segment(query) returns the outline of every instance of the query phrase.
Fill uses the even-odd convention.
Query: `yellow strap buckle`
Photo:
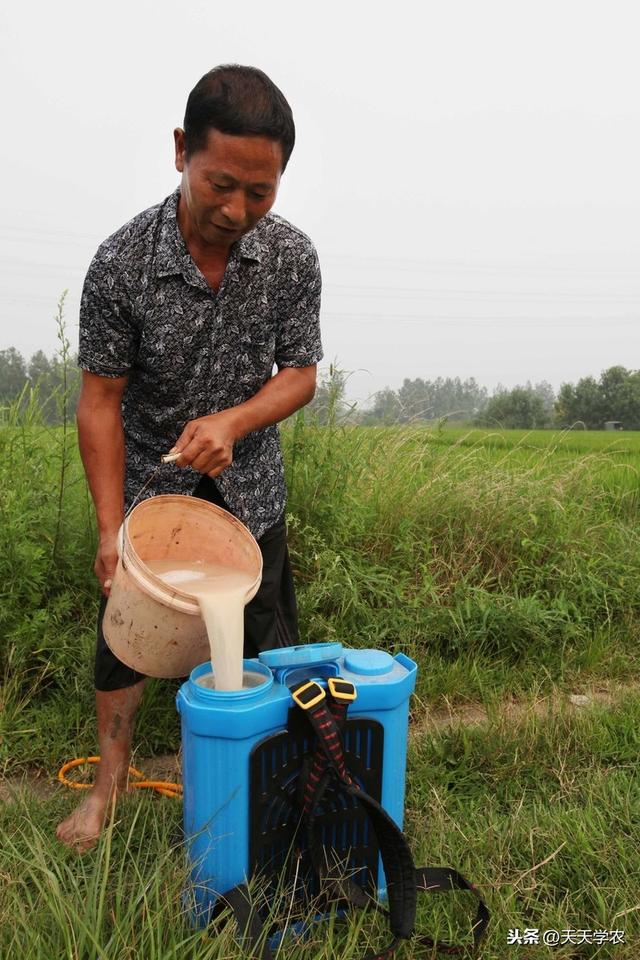
[[[339,678],[332,677],[328,679],[328,686],[331,696],[338,701],[344,701],[351,702],[356,700],[357,696],[357,692],[355,686],[352,682]]]
[[[324,700],[326,696],[324,689],[316,681],[309,681],[290,691],[294,701],[301,709],[308,710]]]

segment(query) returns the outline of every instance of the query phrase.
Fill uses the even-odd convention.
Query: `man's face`
[[[275,201],[282,168],[282,148],[278,142],[261,136],[238,136],[225,134],[213,129],[209,131],[206,146],[186,158],[184,146],[184,132],[178,128],[174,133],[176,153],[175,164],[182,177],[178,220],[185,239],[211,248],[226,249],[254,226],[270,209]]]

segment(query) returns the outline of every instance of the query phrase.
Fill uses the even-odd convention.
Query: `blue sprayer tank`
[[[246,687],[239,691],[218,692],[201,684],[212,668],[208,662],[196,667],[177,693],[177,705],[182,725],[184,825],[196,920],[207,924],[219,895],[259,873],[276,874],[282,869],[289,849],[297,813],[295,787],[302,760],[313,752],[313,735],[300,709],[294,706],[289,688],[305,678],[322,682],[335,675],[355,683],[358,698],[350,705],[344,736],[345,755],[351,774],[377,799],[401,828],[403,820],[409,698],[415,687],[417,666],[408,656],[373,650],[347,649],[338,643],[323,643],[271,650],[244,664]],[[374,839],[358,811],[332,810],[329,800],[322,830],[322,843],[348,856],[354,881],[385,897],[385,882]]]

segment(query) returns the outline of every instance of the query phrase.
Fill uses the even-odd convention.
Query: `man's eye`
[[[223,191],[231,189],[230,185],[224,184],[214,183],[213,186],[218,190]]]
[[[268,197],[268,193],[258,193],[254,191],[253,190],[250,194],[253,200],[254,199],[259,200],[263,200],[267,198]]]

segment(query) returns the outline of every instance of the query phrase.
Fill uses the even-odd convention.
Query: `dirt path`
[[[516,724],[525,717],[531,714],[541,717],[555,714],[563,710],[579,711],[596,707],[612,707],[626,695],[640,693],[640,683],[621,684],[617,682],[599,681],[592,686],[577,693],[555,691],[549,695],[528,701],[506,700],[489,709],[478,703],[448,705],[430,710],[425,706],[413,702],[411,715],[410,738],[417,737],[431,731],[436,731],[460,725],[479,726],[497,722]]]
[[[592,687],[575,694],[559,692],[531,701],[504,701],[490,710],[478,703],[449,705],[432,709],[414,700],[412,706],[410,732],[411,739],[459,725],[480,726],[498,722],[515,724],[531,713],[541,717],[567,710],[579,711],[596,707],[613,707],[623,696],[640,692],[640,684],[627,684],[599,682]],[[48,799],[65,788],[57,781],[57,772],[50,774],[40,769],[33,769],[18,777],[0,778],[0,802],[10,802],[27,794],[42,799]],[[168,754],[150,758],[135,757],[133,763],[149,779],[182,782],[179,754]],[[78,772],[71,772],[70,777],[75,778]]]

